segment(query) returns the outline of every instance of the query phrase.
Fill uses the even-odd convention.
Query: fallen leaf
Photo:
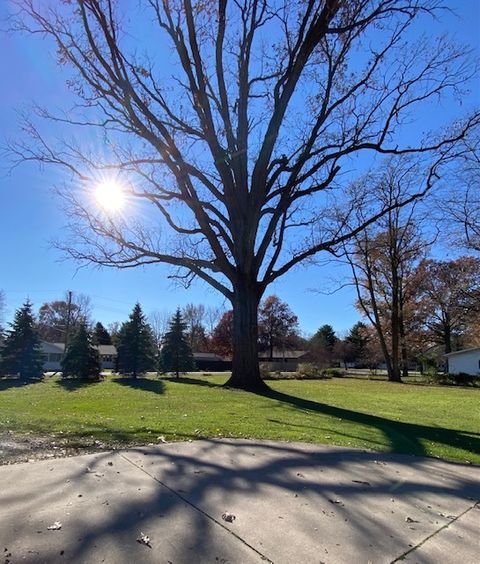
[[[333,504],[337,504],[343,506],[344,506],[344,504],[341,500],[337,499],[329,499],[329,502]]]
[[[233,514],[228,512],[226,512],[222,515],[222,519],[227,522],[233,522],[236,518],[237,517]]]
[[[405,522],[410,523],[419,523],[419,521],[413,519],[407,516],[405,519]]]
[[[57,521],[55,521],[53,525],[47,527],[47,530],[59,530],[63,527],[62,526],[61,522]]]
[[[139,539],[138,537],[137,539],[137,543],[138,541],[139,543],[149,547],[150,548],[152,548],[150,542],[150,538],[142,532],[141,531]]]
[[[371,486],[371,484],[370,483],[366,481],[356,480],[352,480],[353,483],[356,483],[364,485]]]

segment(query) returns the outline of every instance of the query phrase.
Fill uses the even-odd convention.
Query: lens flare
[[[121,184],[114,180],[108,180],[98,183],[95,189],[95,198],[98,204],[107,212],[116,212],[124,208],[126,201],[126,196],[125,191]]]

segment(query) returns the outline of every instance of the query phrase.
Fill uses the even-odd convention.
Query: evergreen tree
[[[18,374],[22,380],[28,380],[36,378],[40,378],[43,374],[43,367],[44,359],[41,351],[39,335],[36,330],[32,310],[32,304],[28,299],[21,308],[16,311],[14,320],[9,331],[8,331],[1,349],[0,370],[0,374]]]
[[[123,324],[118,334],[117,355],[117,365],[119,373],[130,374],[135,378],[140,374],[153,369],[155,366],[155,347],[152,332],[145,318],[139,303],[137,303],[129,317],[129,320]]]
[[[317,345],[325,348],[328,352],[333,352],[334,347],[337,340],[334,329],[331,325],[327,324],[321,326],[315,334],[312,339]]]
[[[162,371],[167,372],[174,372],[178,378],[180,372],[186,372],[194,369],[194,361],[193,356],[186,333],[187,326],[182,317],[180,310],[178,308],[170,323],[169,329],[165,335],[162,347],[160,362]]]
[[[97,349],[94,345],[85,325],[81,323],[76,332],[72,338],[67,348],[65,356],[61,362],[63,377],[73,376],[79,378],[92,380],[99,379],[101,370],[101,365],[99,353]]]
[[[112,340],[110,335],[106,328],[105,328],[101,322],[97,322],[94,328],[93,335],[93,342],[98,345],[112,345]]]
[[[353,361],[359,364],[366,361],[369,339],[368,327],[361,321],[354,324],[345,340],[351,345],[351,356]]]

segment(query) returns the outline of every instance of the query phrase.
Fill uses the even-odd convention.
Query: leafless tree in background
[[[172,317],[173,313],[167,310],[155,310],[148,315],[148,323],[151,328],[156,345],[160,346],[161,343],[165,334],[168,330],[170,321]]]
[[[471,147],[469,152],[464,155],[454,173],[442,203],[442,216],[448,222],[447,230],[457,237],[454,243],[459,244],[465,248],[476,253],[480,253],[480,138],[477,138],[475,146]]]
[[[408,376],[408,355],[407,330],[409,322],[414,322],[416,307],[415,301],[418,290],[418,279],[417,267],[426,254],[429,243],[421,234],[419,215],[416,202],[408,207],[397,207],[388,213],[377,223],[356,236],[352,245],[346,249],[345,255],[351,267],[354,284],[357,291],[359,309],[368,319],[376,330],[386,365],[389,380],[399,382],[402,376]],[[403,166],[389,166],[381,176],[376,178],[366,177],[365,182],[371,183],[372,192],[387,205],[391,202],[402,200],[421,181],[418,177],[416,167],[408,166],[405,162]]]
[[[38,314],[38,329],[40,336],[43,340],[64,343],[74,334],[80,324],[91,325],[92,321],[91,315],[92,311],[91,299],[87,295],[80,293],[67,292],[63,300],[55,300],[50,302],[46,302],[40,306]]]
[[[32,121],[24,125],[35,143],[17,142],[10,147],[18,160],[61,165],[68,175],[61,192],[69,209],[71,239],[62,245],[74,259],[120,268],[163,262],[178,268],[176,275],[188,285],[197,276],[223,294],[233,306],[233,370],[228,385],[250,390],[265,389],[258,369],[258,304],[267,287],[292,268],[320,252],[333,252],[386,214],[425,193],[454,156],[458,145],[479,122],[478,113],[471,113],[433,133],[412,119],[420,120],[430,104],[451,95],[461,100],[476,70],[466,51],[447,39],[415,35],[442,6],[435,0],[251,0],[207,2],[144,0],[140,12],[124,14],[113,0],[40,1],[18,0],[14,29],[47,37],[56,43],[59,64],[67,66],[68,86],[79,99],[77,106],[60,116],[47,109],[37,110],[41,117],[72,128],[71,135],[79,140],[81,127],[99,128],[106,158],[72,139],[52,144]],[[370,168],[378,155],[422,154],[425,182],[404,200],[374,201],[367,187],[339,171]],[[86,195],[108,171],[124,182],[139,214],[124,219],[110,216],[91,203]],[[132,20],[140,27],[128,29]]]
[[[3,290],[0,290],[0,337],[1,337],[3,330],[3,326],[6,307],[6,299],[5,294]]]

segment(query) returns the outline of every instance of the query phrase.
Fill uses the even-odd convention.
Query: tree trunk
[[[241,282],[234,286],[233,307],[233,349],[232,374],[225,386],[251,391],[265,391],[269,389],[260,376],[258,356],[258,308],[260,297],[256,282],[250,283]]]
[[[401,347],[401,356],[402,374],[402,378],[407,378],[409,373],[408,368],[408,352],[405,331],[405,327],[403,313],[403,306],[400,312],[399,327]]]
[[[444,350],[445,354],[452,352],[452,342],[451,329],[450,324],[448,318],[444,321],[444,330],[443,328],[444,336]]]
[[[390,326],[391,334],[391,369],[388,374],[388,381],[401,382],[400,367],[400,345],[399,330],[400,326],[399,303],[399,285],[398,276],[393,268],[392,277],[392,293],[391,316],[391,322]]]

